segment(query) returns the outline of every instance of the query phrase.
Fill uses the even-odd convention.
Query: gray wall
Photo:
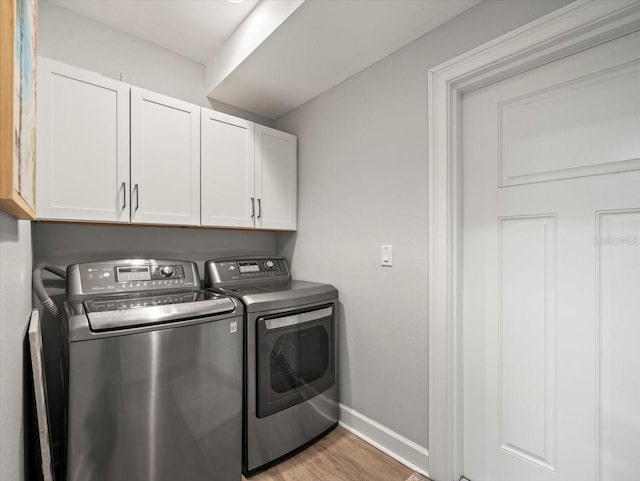
[[[19,221],[0,211],[0,481],[20,481],[24,479],[23,467],[25,454],[23,441],[26,421],[23,409],[24,377],[23,363],[25,354],[24,345],[31,308],[31,273],[32,267],[31,226],[29,221]]]
[[[278,234],[279,251],[290,257],[294,276],[332,283],[339,289],[344,311],[341,329],[341,399],[343,403],[424,447],[428,445],[428,427],[427,223],[427,70],[437,65],[568,3],[564,1],[497,1],[487,0],[276,121],[275,127],[299,135],[299,226],[297,234]],[[380,244],[393,244],[393,267],[380,267]]]
[[[183,100],[251,120],[267,126],[273,126],[273,120],[226,104],[208,99],[206,95],[206,70],[204,65],[75,13],[45,0],[40,0],[38,4],[39,11],[38,26],[38,55],[56,60],[100,73],[108,77],[120,80],[121,72],[128,76],[128,83]]]
[[[35,222],[32,227],[34,263],[46,262],[62,266],[78,262],[135,257],[149,257],[192,260],[197,262],[202,273],[203,262],[211,258],[255,253],[260,254],[273,255],[276,249],[275,233],[269,232],[211,229],[197,228],[78,224],[48,223]]]

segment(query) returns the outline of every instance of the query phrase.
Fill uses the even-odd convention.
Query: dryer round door
[[[333,303],[304,310],[290,311],[276,315],[257,318],[257,414],[259,418],[270,415],[311,398],[331,388],[335,383],[335,309]]]

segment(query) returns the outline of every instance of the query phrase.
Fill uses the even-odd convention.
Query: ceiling
[[[232,72],[217,85],[209,86],[210,97],[268,117],[276,119],[376,62],[478,3],[478,0],[307,0],[267,38]]]
[[[224,44],[233,31],[238,27],[257,4],[259,0],[246,0],[239,3],[232,3],[222,0],[49,0],[50,2],[134,36],[143,39],[195,61],[204,64],[213,57]]]
[[[239,3],[217,0],[48,0],[56,4],[180,54],[206,66],[209,97],[270,118],[276,119],[477,4],[479,0],[245,0]]]

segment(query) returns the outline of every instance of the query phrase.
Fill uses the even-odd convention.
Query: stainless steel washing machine
[[[205,266],[205,286],[219,293],[237,297],[245,305],[245,374],[243,444],[243,472],[251,475],[268,467],[309,444],[335,427],[338,422],[338,358],[337,351],[338,329],[338,292],[332,285],[292,280],[286,261],[283,257],[245,257],[208,261]]]
[[[201,290],[201,283],[196,265],[190,262],[163,260],[120,260],[71,265],[67,271],[67,314],[65,351],[67,410],[66,481],[188,481],[241,481],[241,462],[243,330],[243,307],[238,301],[230,297]]]

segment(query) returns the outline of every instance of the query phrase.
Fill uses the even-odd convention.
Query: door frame
[[[605,1],[578,0],[509,33],[429,70],[428,75],[428,141],[429,235],[428,258],[429,353],[429,476],[435,481],[457,481],[463,476],[462,359],[462,250],[462,198],[461,99],[463,94],[640,29],[640,0]]]

